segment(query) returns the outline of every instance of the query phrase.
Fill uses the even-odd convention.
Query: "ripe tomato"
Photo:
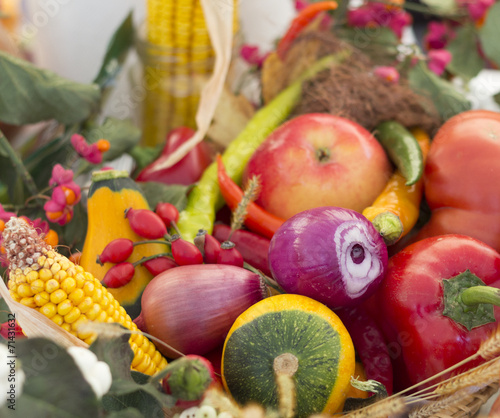
[[[450,233],[458,233],[468,235],[480,240],[500,251],[500,113],[483,110],[470,110],[454,116],[444,123],[433,139],[428,156],[424,174],[425,195],[432,212],[430,222],[419,232],[419,238]]]

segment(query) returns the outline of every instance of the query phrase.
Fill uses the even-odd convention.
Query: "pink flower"
[[[373,72],[375,76],[392,83],[397,84],[399,81],[399,77],[400,77],[399,73],[395,67],[389,66],[379,66],[375,67]]]
[[[356,27],[389,27],[400,39],[404,28],[412,23],[412,19],[411,15],[399,7],[389,6],[383,3],[374,2],[370,2],[356,9],[348,11],[348,25]]]
[[[445,47],[450,40],[454,38],[455,34],[448,24],[441,22],[435,21],[431,21],[427,27],[427,32],[424,37],[424,44],[427,49],[440,49]]]
[[[448,51],[444,49],[437,49],[431,50],[427,53],[429,61],[428,62],[428,67],[430,70],[438,75],[442,75],[447,65],[452,59],[452,54]]]
[[[466,7],[470,16],[474,21],[478,21],[482,19],[485,15],[488,10],[495,2],[495,0],[458,0],[458,4],[462,7]]]
[[[88,161],[93,164],[98,164],[102,162],[102,153],[99,149],[97,144],[88,144],[84,137],[78,134],[73,134],[71,138],[71,143],[78,154]]]
[[[51,186],[56,185],[60,185],[68,183],[72,181],[73,179],[74,174],[71,169],[66,170],[59,164],[57,164],[53,167],[52,171],[52,175],[50,180],[49,181],[49,185]]]
[[[248,64],[256,66],[259,68],[261,67],[267,55],[268,54],[261,54],[259,51],[259,47],[254,45],[245,44],[241,47],[240,52],[241,57],[245,60]]]
[[[295,10],[298,11],[299,11],[305,8],[309,3],[307,0],[295,0]]]
[[[0,203],[0,219],[5,222],[7,222],[11,217],[15,217],[17,216],[16,213],[12,212],[5,211],[2,205]]]

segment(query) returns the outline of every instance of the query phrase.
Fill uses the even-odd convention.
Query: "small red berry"
[[[145,266],[148,271],[154,276],[158,275],[164,271],[174,267],[179,266],[172,258],[164,256],[159,256],[161,257],[156,257],[146,261],[140,263]]]
[[[135,233],[147,239],[158,239],[164,237],[167,233],[167,229],[163,221],[156,213],[151,210],[145,209],[136,209],[130,208],[125,211],[125,216],[129,221],[130,226]]]
[[[179,212],[177,208],[173,204],[166,202],[161,202],[157,204],[155,209],[155,213],[162,219],[165,224],[167,228],[171,226],[172,222],[175,223],[179,220]]]
[[[221,245],[221,249],[218,257],[217,264],[221,264],[234,265],[240,267],[244,267],[244,260],[240,252],[236,248],[234,243],[230,241],[224,241]]]
[[[192,243],[188,241],[184,240],[178,234],[172,235],[171,244],[171,249],[172,255],[175,261],[179,266],[184,265],[203,264],[203,256],[199,249]]]
[[[133,241],[129,239],[125,238],[119,238],[113,240],[106,245],[101,254],[97,256],[96,262],[101,265],[107,262],[114,263],[120,263],[126,261],[128,257],[132,254],[134,248]]]
[[[194,243],[198,249],[202,252],[205,264],[216,264],[217,262],[220,251],[220,242],[212,235],[208,234],[206,230],[199,230],[194,240]]]
[[[135,268],[133,264],[128,262],[124,262],[115,265],[108,270],[105,275],[102,281],[103,285],[109,288],[118,288],[123,286],[127,284],[131,281],[133,277],[135,272]]]

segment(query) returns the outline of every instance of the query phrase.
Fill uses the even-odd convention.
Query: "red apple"
[[[247,164],[243,179],[244,184],[254,175],[260,176],[261,190],[257,202],[266,210],[285,219],[307,209],[323,206],[337,206],[361,212],[364,208],[370,205],[382,190],[392,172],[392,166],[383,148],[370,132],[357,123],[342,117],[325,114],[314,113],[302,115],[289,120],[272,132],[256,151]]]

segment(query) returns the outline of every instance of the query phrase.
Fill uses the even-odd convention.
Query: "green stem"
[[[168,241],[156,240],[146,240],[142,241],[137,241],[133,243],[133,246],[145,244],[155,244],[153,243],[160,244],[169,245],[169,243]]]
[[[143,263],[150,260],[161,257],[168,257],[173,259],[172,253],[168,252],[164,252],[166,253],[160,253],[150,256],[146,257],[142,257],[142,258],[133,263],[132,263],[134,267]]]
[[[249,264],[245,262],[243,267],[259,275],[262,279],[266,285],[272,288],[278,292],[282,294],[286,293],[273,279],[267,276],[259,270]]]
[[[473,286],[463,290],[461,294],[461,299],[463,303],[469,306],[481,304],[491,304],[495,306],[500,306],[500,289],[494,287],[486,286]]]
[[[0,146],[7,154],[11,161],[15,167],[17,172],[20,176],[30,193],[30,195],[38,195],[39,193],[36,185],[32,177],[24,165],[22,161],[5,136],[0,129]]]

